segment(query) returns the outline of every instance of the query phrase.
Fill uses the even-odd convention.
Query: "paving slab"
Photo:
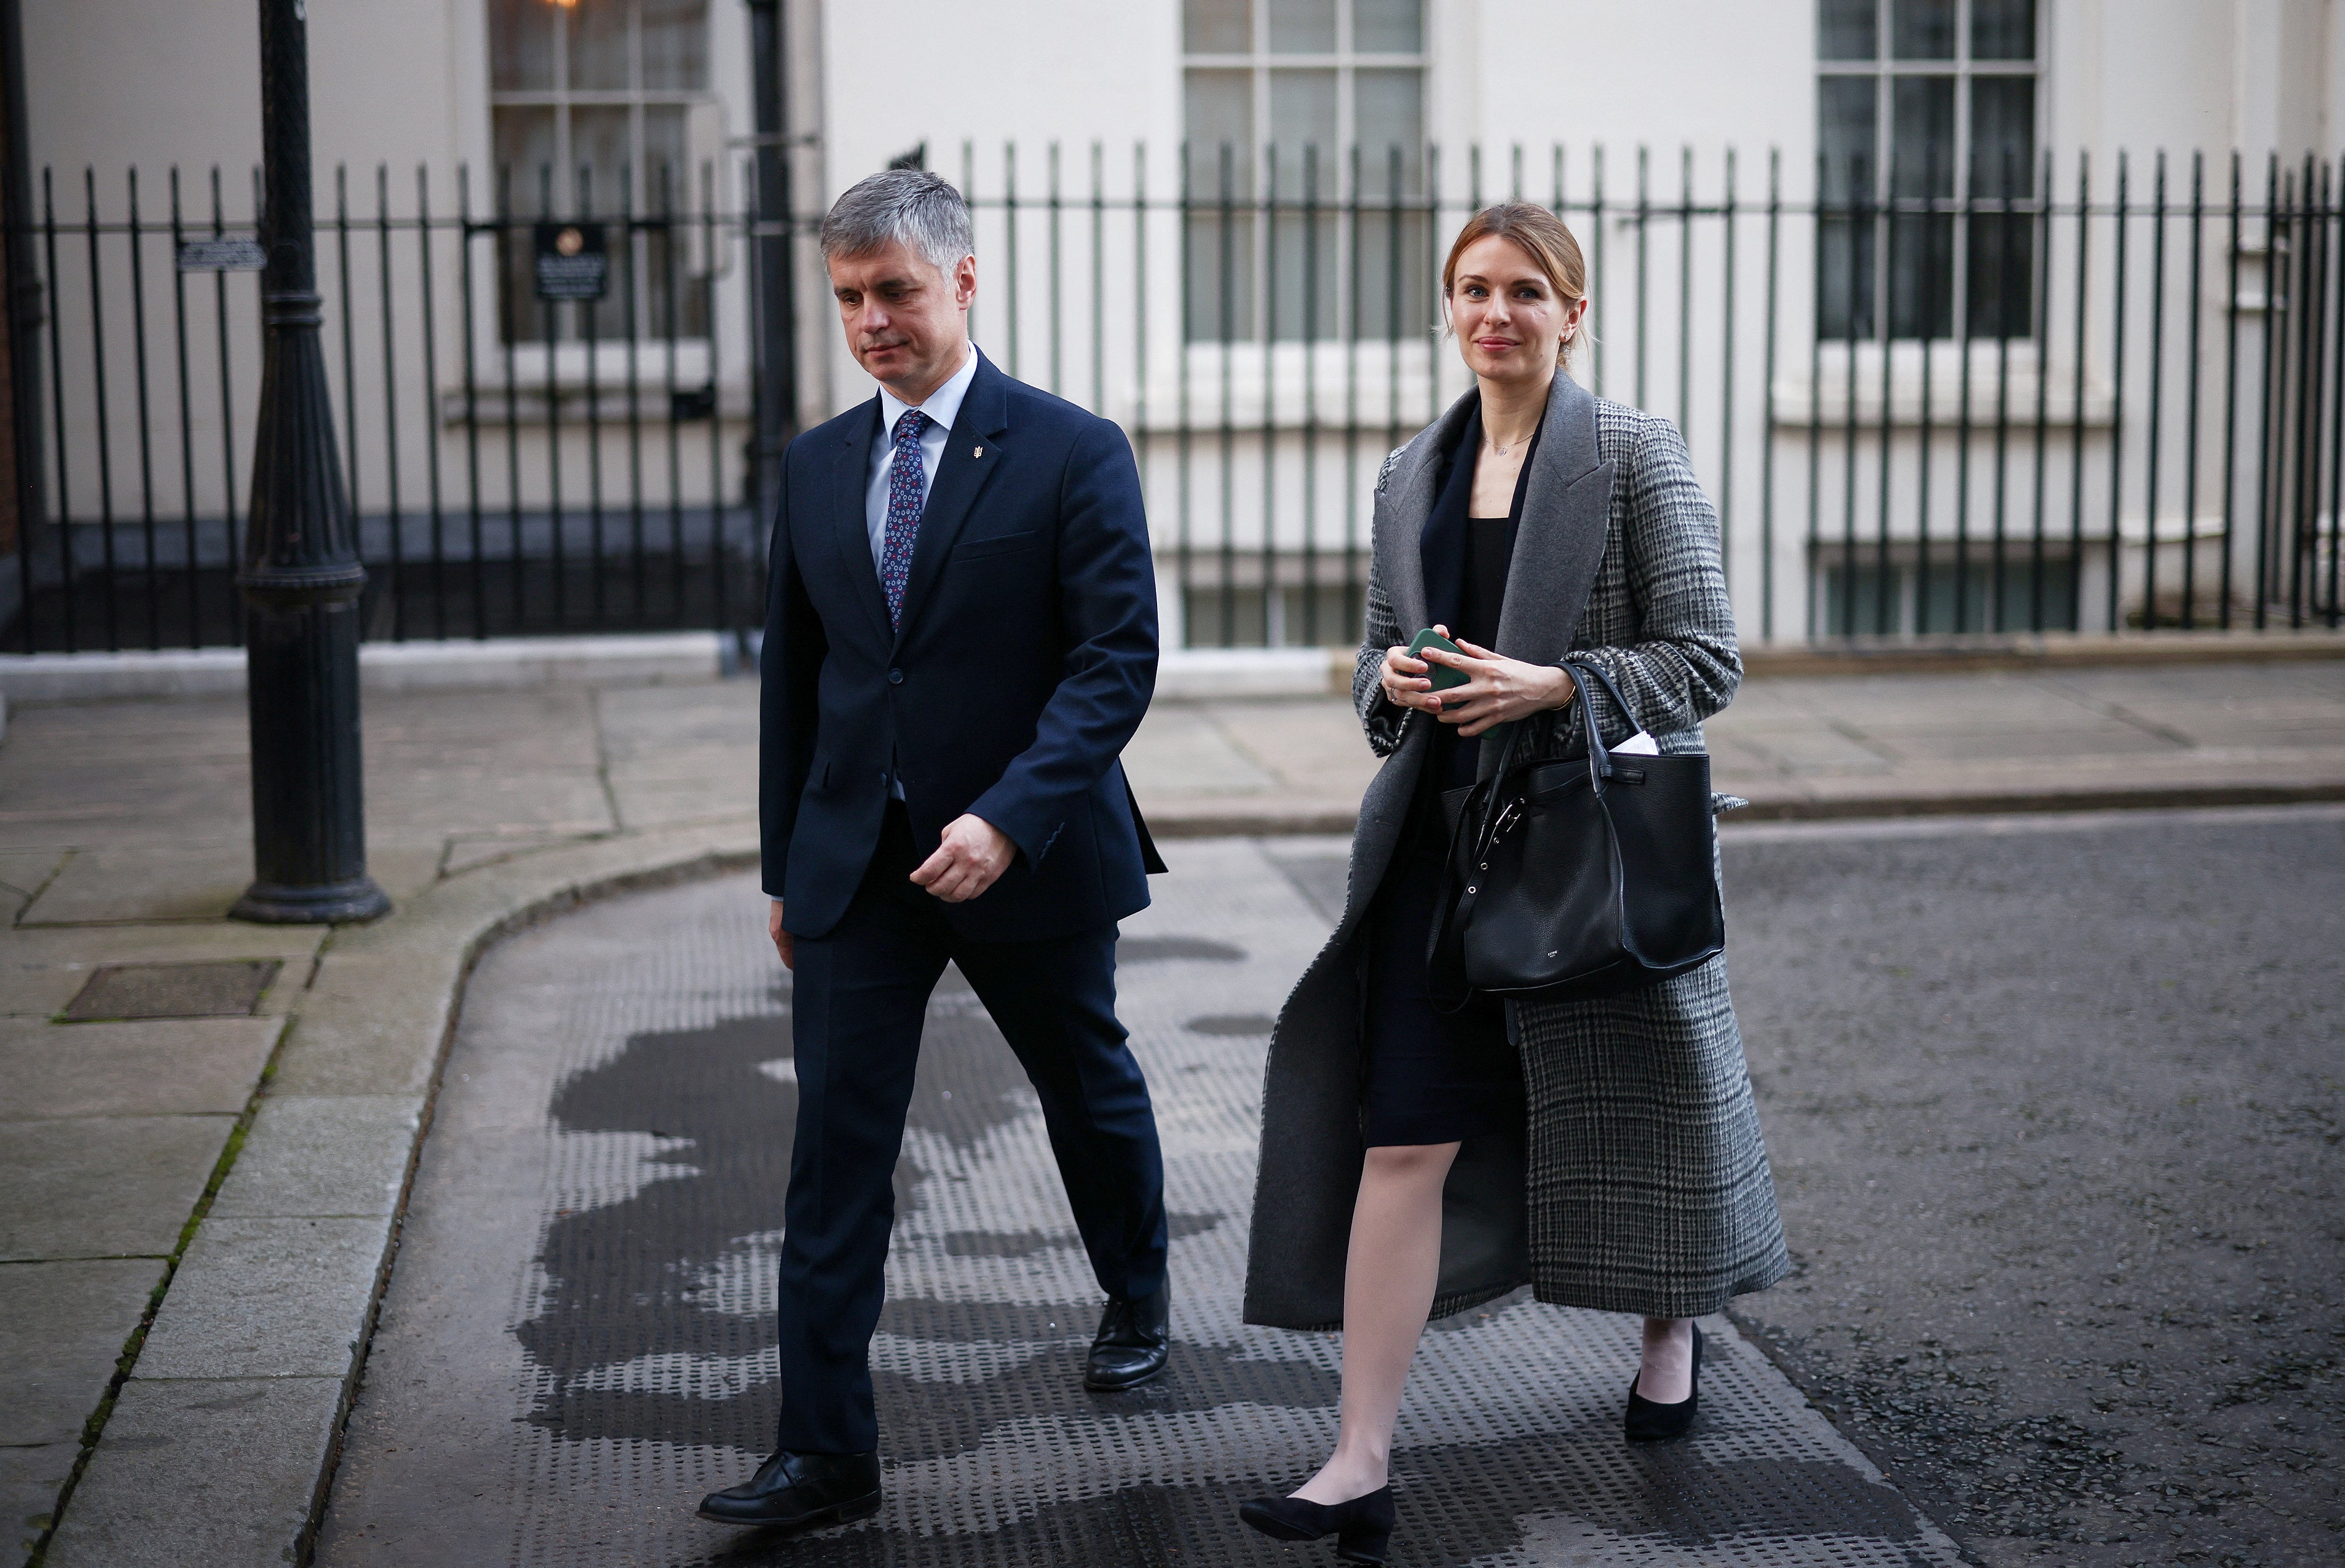
[[[79,1453],[85,1423],[100,1403],[127,1340],[140,1320],[165,1266],[158,1258],[0,1264],[0,1520],[5,1521],[5,1542],[27,1554],[46,1527]]]
[[[70,1118],[0,1123],[0,1264],[21,1260],[169,1256],[208,1182],[236,1120],[233,1115]]]
[[[440,877],[447,878],[485,866],[502,863],[516,857],[577,842],[590,835],[584,833],[542,831],[535,830],[511,830],[500,831],[458,833],[448,836],[439,864]]]
[[[249,806],[247,719],[243,701],[190,700],[22,706],[12,712],[8,742],[0,748],[0,846],[158,846],[221,835],[223,820],[247,820]]]
[[[250,840],[221,839],[210,843],[84,850],[76,853],[20,917],[20,924],[41,925],[140,921],[219,921],[254,879]]]
[[[187,1568],[192,1564],[270,1565],[294,1563],[306,1534],[316,1481],[314,1457],[331,1438],[342,1391],[340,1378],[159,1380],[133,1376],[125,1387],[45,1557],[46,1568]],[[168,1517],[158,1518],[157,1498],[170,1499]]]
[[[86,983],[94,969],[107,963],[201,962],[239,959],[277,959],[289,966],[262,1000],[263,1013],[281,1012],[307,981],[309,963],[328,936],[325,929],[313,927],[269,927],[223,921],[121,926],[15,927],[0,932],[0,1014],[49,1016],[58,1012]]]
[[[135,1369],[145,1379],[345,1377],[358,1344],[386,1238],[385,1226],[369,1218],[330,1217],[264,1218],[216,1217],[206,1218],[188,1247]]]
[[[0,1265],[0,1451],[32,1445],[67,1445],[69,1457],[159,1278],[164,1266],[159,1259],[88,1259]]]
[[[53,1519],[56,1503],[79,1454],[78,1437],[71,1441],[0,1448],[0,1518],[6,1522],[0,1540],[26,1561]]]
[[[16,907],[35,894],[57,870],[70,850],[60,846],[39,847],[0,850],[0,893],[17,901]],[[14,910],[7,911],[10,919],[14,918]]]
[[[0,1103],[0,1120],[173,1115],[197,1113],[241,1114],[285,1023],[281,1017],[153,1020],[60,1024],[37,1020],[0,1019],[0,1079],[10,1086],[6,1100]]]
[[[700,1492],[746,1476],[766,1451],[777,1401],[771,1350],[775,1250],[796,1094],[788,1067],[788,981],[766,943],[748,876],[611,900],[521,933],[488,953],[472,978],[320,1541],[324,1568],[439,1561],[732,1563],[766,1560],[760,1543],[690,1517]],[[1253,842],[1184,841],[1151,909],[1123,925],[1121,1012],[1152,1084],[1173,1216],[1174,1367],[1162,1382],[1122,1398],[1082,1393],[1079,1361],[1101,1307],[1030,1091],[1008,1050],[956,975],[933,998],[901,1165],[888,1304],[875,1347],[888,1502],[873,1522],[787,1547],[787,1562],[810,1564],[1291,1563],[1294,1555],[1237,1522],[1236,1500],[1307,1474],[1335,1430],[1335,1340],[1245,1327],[1238,1317],[1267,1016],[1326,931],[1327,914]],[[1538,1307],[1518,1296],[1439,1327],[1420,1357],[1396,1454],[1405,1526],[1394,1563],[1954,1565],[1955,1551],[1725,1322],[1714,1319],[1700,1435],[1667,1454],[1636,1453],[1619,1438],[1619,1400],[1636,1358],[1633,1319]]]
[[[323,966],[284,1045],[274,1081],[275,1092],[291,1095],[421,1095],[426,1092],[464,967],[461,944],[451,943],[456,950],[420,962],[410,955],[371,956],[338,951],[332,962]]]
[[[1279,781],[1275,775],[1238,748],[1203,705],[1163,705],[1154,707],[1122,755],[1136,789],[1148,791],[1147,804],[1166,796],[1250,794],[1276,789]]]
[[[421,1106],[421,1096],[294,1095],[272,1093],[262,1099],[242,1152],[208,1211],[210,1217],[390,1216],[393,1213],[413,1148]]]
[[[621,823],[630,829],[755,814],[755,769],[744,769],[739,759],[755,755],[757,729],[757,687],[755,681],[731,681],[688,687],[607,689],[597,694],[596,708],[608,788]]]

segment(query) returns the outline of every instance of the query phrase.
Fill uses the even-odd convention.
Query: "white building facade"
[[[1511,195],[1559,205],[1589,252],[1599,348],[1577,374],[1680,421],[1722,516],[1731,582],[1746,640],[2334,621],[2345,350],[2345,9],[2327,0],[1164,0],[785,5],[786,98],[796,199],[799,421],[858,402],[869,387],[839,347],[809,235],[823,203],[864,173],[913,157],[965,186],[980,209],[979,343],[1006,369],[1117,418],[1142,453],[1171,641],[1341,645],[1355,635],[1375,466],[1467,383],[1437,326],[1437,260],[1473,205]],[[397,579],[371,636],[492,631],[485,600],[568,591],[563,625],[612,624],[610,596],[740,619],[757,530],[746,443],[754,399],[749,13],[742,0],[311,0],[309,20],[328,347],[368,554]],[[14,384],[44,409],[41,503],[76,563],[111,529],[115,563],[201,571],[216,519],[233,524],[257,375],[257,301],[249,278],[174,269],[212,225],[210,169],[221,169],[223,232],[250,233],[259,90],[254,8],[245,0],[30,0],[21,7],[25,238],[48,298],[48,327]],[[610,255],[600,299],[539,299],[533,260],[568,226]],[[679,563],[696,547],[738,556],[735,585],[693,599]],[[19,529],[20,584],[41,584],[36,526]],[[446,586],[483,557],[499,565],[463,593]],[[181,233],[168,231],[171,168],[178,168]]]

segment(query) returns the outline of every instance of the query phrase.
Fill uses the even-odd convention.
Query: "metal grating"
[[[264,960],[108,965],[99,967],[64,1010],[63,1019],[73,1022],[249,1015],[281,967],[281,960]]]
[[[772,1270],[796,1090],[787,1058],[787,1006],[748,879],[730,879],[604,903],[523,935],[491,954],[474,978],[320,1551],[327,1565],[462,1559],[519,1565],[767,1561],[757,1540],[692,1518],[698,1494],[743,1477],[770,1443]],[[1266,1542],[1235,1522],[1238,1499],[1301,1480],[1332,1441],[1338,1390],[1335,1339],[1246,1328],[1237,1320],[1265,1018],[1325,931],[1325,921],[1253,844],[1193,841],[1124,943],[1123,1011],[1156,1095],[1174,1225],[1176,1361],[1162,1383],[1122,1397],[1085,1394],[1077,1377],[1100,1302],[1072,1229],[1030,1089],[974,999],[951,973],[935,999],[901,1165],[888,1302],[875,1348],[888,1502],[878,1518],[775,1553],[792,1564],[1278,1563],[1324,1560]],[[1715,1323],[1696,1439],[1661,1451],[1631,1450],[1619,1436],[1619,1408],[1636,1354],[1632,1319],[1545,1308],[1518,1298],[1436,1327],[1422,1350],[1400,1433],[1396,1564],[1953,1565],[1959,1555],[1727,1325]]]

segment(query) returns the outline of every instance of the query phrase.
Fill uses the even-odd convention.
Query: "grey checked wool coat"
[[[1446,1186],[1437,1316],[1462,1310],[1529,1283],[1543,1302],[1665,1318],[1700,1316],[1780,1279],[1789,1268],[1781,1223],[1721,958],[1656,987],[1599,1001],[1508,1003],[1507,1027],[1522,1057],[1528,1124],[1467,1142]],[[1506,587],[1496,650],[1526,662],[1558,664],[1569,653],[1605,667],[1636,711],[1625,716],[1601,692],[1589,692],[1608,745],[1646,728],[1666,753],[1701,751],[1700,720],[1727,705],[1742,673],[1721,563],[1717,520],[1670,422],[1591,395],[1560,372],[1550,393]],[[1471,392],[1387,462],[1377,484],[1365,631],[1353,689],[1372,747],[1386,759],[1362,801],[1343,920],[1283,1007],[1271,1043],[1244,1308],[1248,1323],[1322,1329],[1340,1325],[1347,1241],[1363,1157],[1359,1119],[1363,918],[1397,845],[1428,747],[1430,716],[1394,708],[1377,681],[1384,652],[1426,623],[1419,535],[1438,493],[1443,462],[1475,404]],[[1538,753],[1561,754],[1575,728],[1534,718]],[[1484,769],[1495,767],[1503,734],[1494,730],[1480,749]]]

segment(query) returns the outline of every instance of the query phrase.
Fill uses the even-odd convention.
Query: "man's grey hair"
[[[830,208],[820,229],[820,248],[825,260],[868,254],[896,239],[949,275],[961,259],[974,253],[973,228],[969,208],[957,188],[937,173],[913,168],[892,168],[868,176],[845,191]]]

